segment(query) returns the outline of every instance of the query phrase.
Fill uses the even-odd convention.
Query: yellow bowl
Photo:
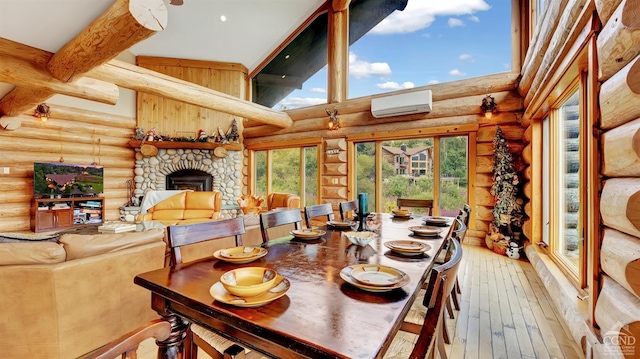
[[[257,296],[266,292],[274,286],[277,274],[275,270],[262,267],[246,267],[232,270],[225,273],[221,276],[220,281],[221,283],[228,292],[234,295],[242,297],[250,297]]]
[[[392,212],[393,214],[398,215],[406,215],[410,212],[408,210],[404,209],[393,209]]]

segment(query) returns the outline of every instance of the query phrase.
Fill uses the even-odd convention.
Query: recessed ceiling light
[[[286,74],[284,74],[280,77],[284,79],[286,76]]]
[[[289,59],[290,57],[290,56],[288,53],[285,57],[285,59]]]
[[[221,15],[220,17],[220,21],[222,22],[226,22],[227,19],[225,15]]]

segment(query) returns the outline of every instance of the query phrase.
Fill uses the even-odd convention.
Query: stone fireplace
[[[240,211],[236,200],[241,197],[243,184],[242,179],[243,157],[242,151],[236,151],[228,150],[225,157],[216,157],[213,150],[195,149],[159,149],[156,156],[145,156],[136,148],[135,176],[134,181],[135,185],[134,196],[141,199],[148,191],[155,190],[186,189],[219,191],[222,195],[222,211],[223,217],[235,217]],[[125,213],[126,219],[131,219],[132,213]]]

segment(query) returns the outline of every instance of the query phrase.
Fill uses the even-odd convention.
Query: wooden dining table
[[[306,240],[286,238],[269,242],[266,246],[269,254],[253,262],[245,264],[232,264],[210,257],[141,274],[135,277],[134,282],[152,292],[151,307],[172,324],[172,335],[159,345],[158,358],[187,358],[191,356],[188,329],[189,323],[196,322],[244,346],[277,358],[381,358],[392,341],[428,274],[451,229],[452,218],[443,226],[440,235],[435,237],[415,237],[409,227],[424,225],[424,217],[400,219],[384,214],[376,214],[379,236],[366,246],[355,246],[337,229],[319,227],[326,232],[320,239]],[[273,268],[290,282],[290,288],[285,295],[265,305],[251,308],[240,307],[215,301],[209,291],[225,272],[243,266],[256,266]],[[385,292],[369,292],[351,285],[341,278],[340,272],[343,268],[356,264],[378,264],[392,267],[405,273],[411,278],[405,286]],[[383,243],[394,240],[414,240],[427,244],[431,247],[423,256],[404,256],[390,251]]]

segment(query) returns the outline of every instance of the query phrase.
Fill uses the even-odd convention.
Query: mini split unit
[[[430,112],[432,108],[432,94],[431,90],[421,90],[423,91],[418,91],[383,97],[373,98],[371,101],[371,110],[372,114],[375,118],[379,118],[404,115],[426,112]]]

